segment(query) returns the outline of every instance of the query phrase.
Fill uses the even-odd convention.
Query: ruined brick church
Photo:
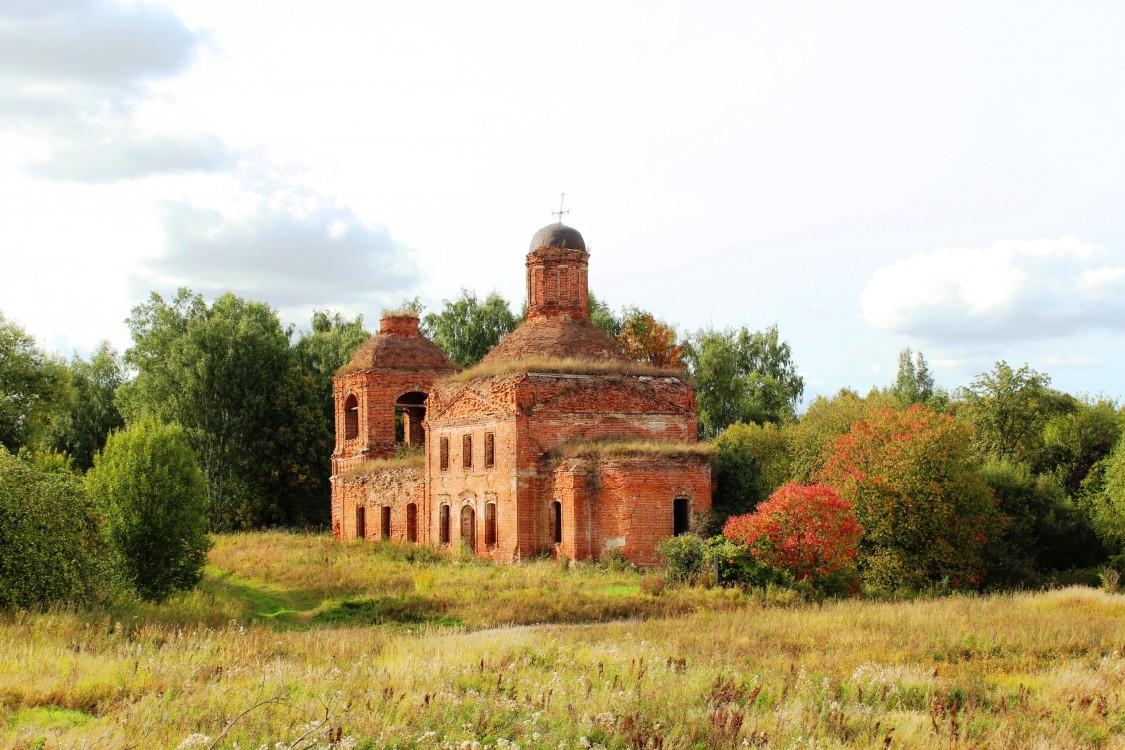
[[[581,233],[558,222],[535,233],[526,260],[527,320],[499,342],[477,367],[461,372],[434,343],[420,334],[418,316],[408,313],[385,313],[379,330],[334,377],[336,441],[332,462],[332,524],[336,540],[381,539],[466,548],[475,555],[505,562],[551,555],[591,561],[615,549],[642,566],[659,562],[654,548],[661,539],[686,531],[692,514],[711,508],[711,469],[708,455],[698,446],[695,393],[680,371],[659,371],[632,363],[619,354],[612,339],[591,324],[588,309],[588,254]],[[404,446],[422,446],[422,460],[394,459]]]

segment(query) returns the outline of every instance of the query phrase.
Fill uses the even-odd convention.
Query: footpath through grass
[[[852,601],[814,605],[768,606],[754,596],[670,587],[658,597],[640,593],[638,574],[587,569],[565,572],[547,561],[515,566],[410,562],[404,550],[338,546],[321,537],[264,534],[219,537],[203,588],[158,607],[137,606],[112,613],[62,612],[0,615],[0,747],[27,748],[426,748],[584,748],[863,747],[1125,748],[1125,598],[1087,589],[991,597],[959,597],[891,603]],[[594,623],[625,614],[644,619]],[[495,626],[538,621],[557,623],[537,626]]]

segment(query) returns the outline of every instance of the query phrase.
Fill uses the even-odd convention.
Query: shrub
[[[670,579],[680,582],[692,582],[700,579],[707,569],[712,558],[707,541],[694,534],[684,534],[663,539],[656,547],[656,551],[664,559]]]
[[[175,590],[192,588],[200,580],[210,543],[207,536],[208,521],[205,482],[184,430],[177,425],[165,425],[152,418],[144,418],[126,430],[110,436],[87,476],[87,485],[104,515],[103,533],[109,548],[125,578],[143,598],[160,602]]]
[[[789,484],[776,491],[752,513],[728,519],[723,531],[726,538],[746,544],[754,557],[770,568],[791,573],[796,581],[825,579],[852,571],[857,554],[856,546],[862,531],[851,511],[851,506],[831,487],[820,485],[801,486]]]
[[[773,569],[763,564],[761,560],[753,554],[750,546],[719,535],[710,539],[708,543],[710,556],[720,584],[736,585],[748,588],[787,587],[793,584],[792,576],[782,571]]]
[[[0,445],[0,607],[14,606],[22,608],[59,602],[78,603],[99,599],[108,592],[109,558],[98,534],[98,518],[92,502],[79,481],[66,471],[45,471],[12,455]]]

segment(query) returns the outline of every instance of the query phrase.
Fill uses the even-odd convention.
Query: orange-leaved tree
[[[683,368],[683,349],[677,342],[675,329],[657,319],[650,313],[633,307],[626,312],[621,331],[616,337],[623,354],[630,359],[665,368]]]
[[[796,580],[822,579],[854,568],[857,543],[863,531],[851,511],[851,505],[830,486],[787,484],[776,491],[752,513],[729,518],[722,533],[729,539],[749,545],[752,555],[767,567],[792,573]]]
[[[942,582],[955,589],[977,584],[984,576],[983,546],[1002,530],[1004,522],[991,491],[980,476],[971,453],[972,429],[924,406],[915,405],[906,410],[881,409],[856,422],[847,434],[835,440],[835,449],[821,475],[821,480],[835,487],[843,499],[849,501],[864,532],[859,545],[859,569],[864,582],[884,588],[921,587]]]

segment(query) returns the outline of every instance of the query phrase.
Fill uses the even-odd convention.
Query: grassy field
[[[642,591],[640,574],[584,567],[567,571],[547,561],[505,567],[432,558],[432,552],[374,545],[342,546],[320,537],[273,533],[218,537],[201,589],[158,606],[133,605],[108,612],[12,613],[0,616],[0,747],[31,748],[499,748],[663,748],[782,747],[1125,748],[1125,598],[1086,588],[1005,596],[809,604],[731,591],[668,587],[657,596]]]

